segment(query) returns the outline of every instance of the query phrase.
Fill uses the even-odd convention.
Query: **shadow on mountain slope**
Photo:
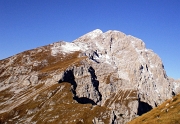
[[[93,105],[96,105],[96,103],[92,100],[86,97],[80,97],[80,99],[77,95],[76,97],[76,93],[77,83],[75,81],[75,76],[74,78],[73,70],[67,70],[64,74],[63,79],[59,80],[58,83],[66,82],[70,83],[73,87],[71,90],[74,95],[73,99],[77,101],[78,103],[85,104],[89,104],[89,103]]]
[[[98,93],[100,97],[99,101],[103,100],[102,99],[102,95],[99,91],[99,81],[97,79],[97,75],[96,77],[95,71],[91,66],[88,70],[88,71],[91,75],[91,81],[93,85]]]
[[[151,106],[147,103],[140,101],[140,99],[137,101],[139,102],[138,109],[138,113],[136,113],[140,116],[145,113],[151,110],[152,108],[152,106]]]

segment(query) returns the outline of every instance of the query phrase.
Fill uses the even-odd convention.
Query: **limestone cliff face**
[[[180,81],[168,78],[161,60],[153,51],[145,48],[145,43],[141,40],[118,31],[108,31],[104,33],[98,29],[84,35],[70,43],[62,41],[54,43],[49,45],[24,52],[0,61],[0,83],[1,87],[0,92],[4,94],[0,96],[1,104],[0,109],[1,122],[8,122],[13,121],[17,123],[28,123],[26,122],[38,123],[47,121],[49,123],[79,123],[125,123],[133,119],[133,118],[146,112],[170,98],[174,95],[180,92]],[[60,118],[59,116],[66,113],[70,114],[70,116],[74,115],[74,118],[67,118],[69,117]],[[54,110],[55,105],[60,107],[55,109],[59,110],[59,114],[55,115],[57,113],[49,112]],[[46,116],[42,113],[49,113],[50,121]],[[24,105],[29,106],[33,104],[34,108],[28,107],[23,108]],[[86,116],[87,110],[92,115]],[[80,107],[82,111],[75,109]],[[40,114],[43,118],[37,118]],[[48,112],[43,109],[50,109]],[[17,114],[7,114],[10,112]]]

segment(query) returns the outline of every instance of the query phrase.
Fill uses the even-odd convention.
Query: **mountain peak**
[[[100,29],[96,29],[92,31],[84,35],[86,35],[86,36],[91,38],[92,39],[98,36],[103,33]]]
[[[92,31],[87,33],[84,35],[73,41],[73,42],[77,42],[75,41],[80,40],[84,42],[85,41],[89,39],[93,39],[97,37],[103,33],[100,29],[96,29]]]
[[[90,32],[98,33],[102,33],[104,32],[100,29],[96,29]]]
[[[21,53],[0,61],[0,123],[29,123],[84,123],[125,123],[159,105],[165,100],[180,92],[180,81],[168,78],[166,74],[160,57],[152,51],[145,48],[145,43],[139,39],[125,34],[119,31],[110,30],[104,33],[100,29],[96,29],[80,37],[72,42],[58,42]]]

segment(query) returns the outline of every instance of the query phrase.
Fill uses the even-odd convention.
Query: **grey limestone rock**
[[[8,87],[14,86],[15,89],[20,89],[16,87],[25,87],[24,90],[31,86],[36,86],[40,84],[44,84],[47,86],[63,82],[68,82],[71,84],[71,88],[73,99],[80,103],[90,103],[94,105],[104,106],[110,109],[109,118],[109,123],[125,123],[155,107],[176,94],[180,93],[180,81],[169,78],[166,74],[162,61],[158,55],[145,47],[145,43],[140,39],[123,33],[119,31],[115,31],[111,30],[104,33],[98,29],[84,35],[70,43],[62,41],[32,50],[28,52],[15,55],[1,62],[0,67],[0,78],[2,90]],[[77,58],[72,60],[76,61],[84,57],[78,64],[71,63],[67,66],[64,66],[68,63],[63,63],[63,61],[67,61],[72,58],[78,52]],[[95,124],[104,123],[102,119],[96,117],[91,121]],[[34,113],[39,110],[29,110],[28,114]],[[49,99],[53,94],[49,93],[48,96]],[[64,67],[60,66],[62,62]],[[6,110],[3,108],[2,112]]]
[[[120,110],[122,114],[126,116],[123,122],[124,123],[138,115],[138,101],[143,102],[152,107],[154,107],[160,104],[167,99],[172,98],[172,93],[179,94],[179,82],[175,81],[170,81],[165,71],[161,60],[158,55],[151,50],[145,48],[145,43],[140,39],[136,38],[132,36],[128,36],[121,32],[117,31],[107,31],[109,32],[102,33],[102,32],[96,35],[95,34],[93,38],[89,38],[89,34],[86,34],[73,42],[78,45],[80,43],[86,45],[89,49],[81,51],[90,59],[86,62],[90,64],[88,66],[80,67],[76,68],[75,73],[75,78],[77,85],[77,94],[90,98],[96,102],[99,94],[95,92],[95,89],[93,89],[91,77],[87,71],[90,65],[95,71],[95,75],[97,79],[98,83],[98,89],[102,97],[101,100],[98,101],[100,105],[106,105],[108,98],[112,100],[114,96],[118,95],[119,92],[123,90],[129,91],[129,90],[137,92],[137,94],[130,97],[131,101],[127,105],[121,104],[115,102],[111,102],[108,106],[113,109],[115,113],[119,113]],[[117,97],[114,101],[118,101]],[[117,116],[117,120],[121,118]],[[119,96],[123,97],[123,94]],[[96,97],[91,97],[91,95],[94,96]],[[128,114],[126,113],[128,109]]]

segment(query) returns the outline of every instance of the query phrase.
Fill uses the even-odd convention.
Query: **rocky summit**
[[[172,79],[167,76],[162,62],[159,56],[151,50],[146,48],[145,44],[142,40],[118,31],[111,30],[103,33],[101,30],[97,29],[86,34],[71,42],[67,42],[61,41],[23,52],[0,61],[0,123],[5,124],[14,123],[39,124],[41,123],[64,124],[122,124],[128,122],[137,117],[149,111],[173,96],[180,93],[180,81]]]

